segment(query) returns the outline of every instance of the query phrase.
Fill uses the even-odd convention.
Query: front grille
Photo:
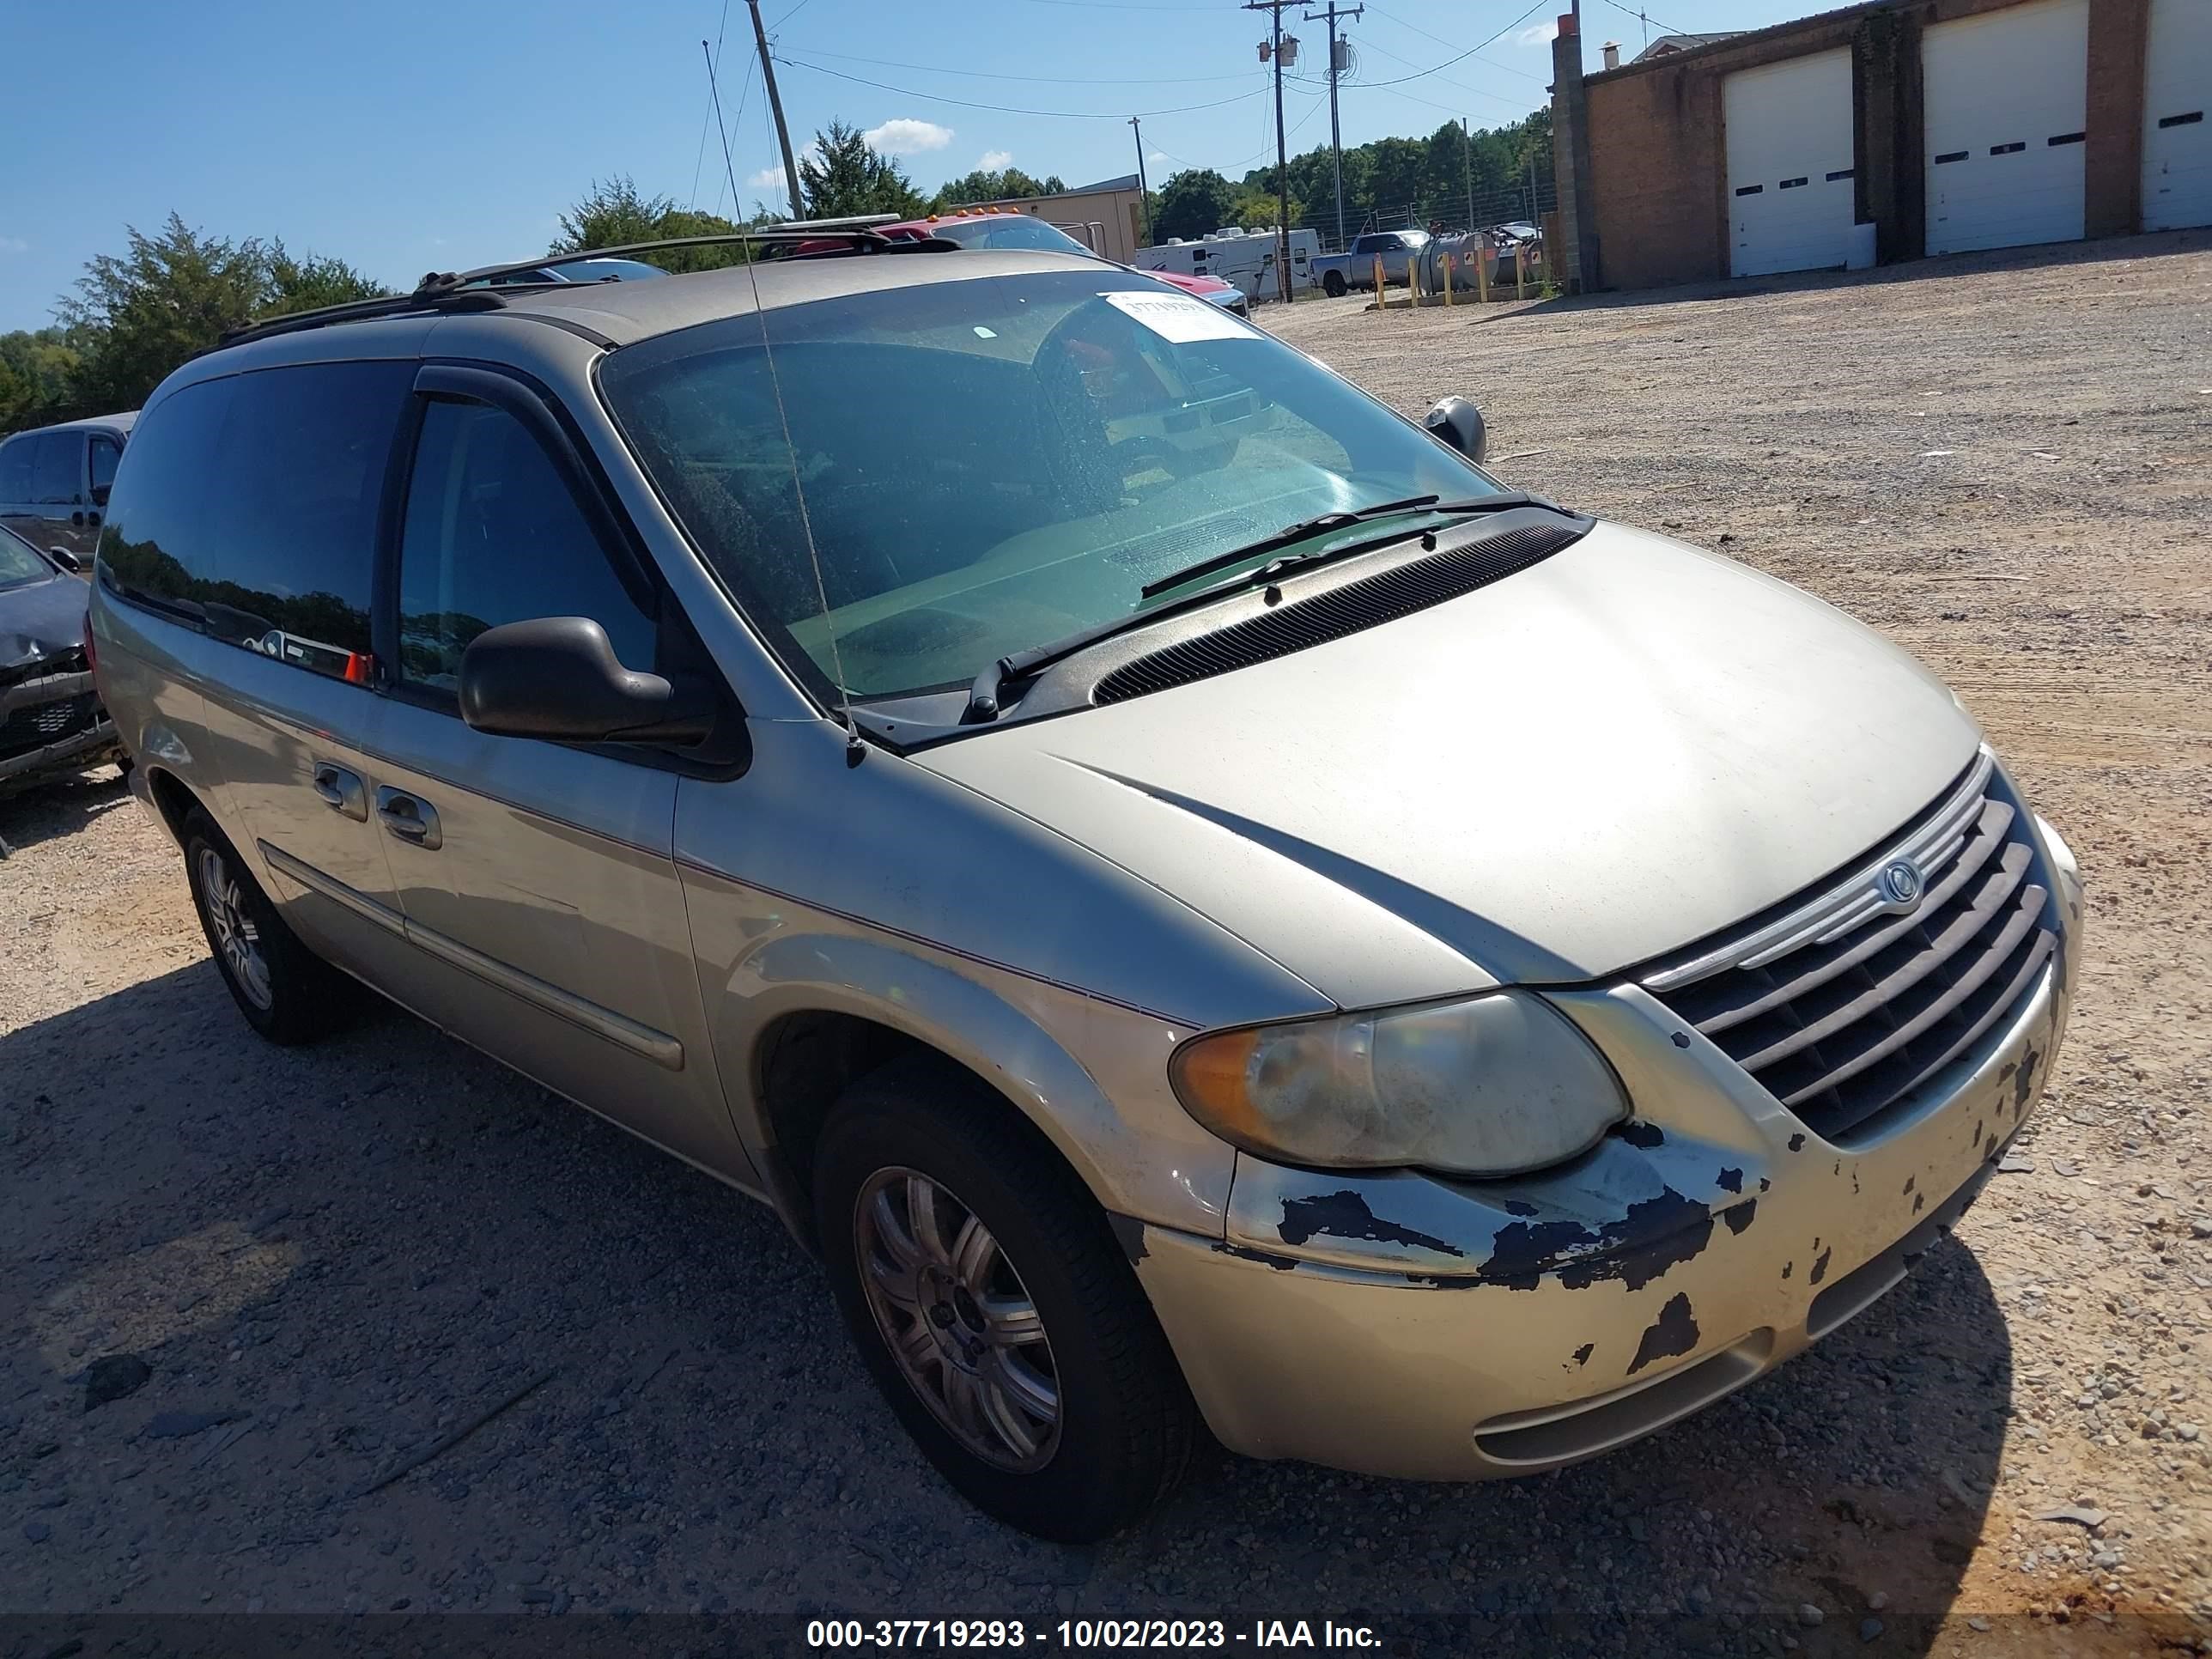
[[[0,721],[0,757],[28,752],[90,728],[99,716],[97,695],[87,695],[15,708]]]
[[[1789,902],[1722,942],[1702,946],[1643,978],[1643,985],[1730,1055],[1810,1128],[1833,1144],[1864,1144],[1912,1106],[1914,1091],[1970,1049],[2032,990],[2058,945],[2054,908],[2026,812],[1985,751],[1952,792],[1864,870],[1811,899]],[[1921,896],[1909,906],[1882,886],[1883,872],[1902,860],[1920,872]]]

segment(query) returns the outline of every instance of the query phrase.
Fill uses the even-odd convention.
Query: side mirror
[[[469,726],[489,733],[574,743],[628,741],[684,745],[704,740],[715,725],[719,701],[709,688],[626,669],[617,659],[602,625],[586,617],[567,617],[535,619],[494,627],[474,638],[464,653],[459,684],[459,711]]]
[[[93,504],[101,507],[107,507],[112,493],[112,485],[108,483],[94,483],[91,488],[90,495]]]
[[[1423,423],[1433,436],[1456,450],[1478,465],[1483,461],[1486,449],[1486,431],[1485,419],[1474,402],[1462,397],[1452,396],[1439,400],[1425,415]]]
[[[82,561],[71,550],[58,545],[49,547],[48,552],[50,556],[66,571],[74,574],[81,573],[82,569]]]

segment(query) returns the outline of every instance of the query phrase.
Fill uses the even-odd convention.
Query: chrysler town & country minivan
[[[362,984],[775,1208],[823,1266],[864,1361],[921,1449],[975,1503],[1042,1535],[1097,1538],[1158,1500],[1200,1443],[1403,1478],[1489,1478],[1550,1469],[1646,1435],[1764,1374],[1881,1296],[1972,1200],[2037,1101],[2065,1023],[2081,906],[2076,867],[1948,691],[1900,652],[1821,602],[1726,559],[1504,489],[1479,466],[1480,419],[1456,399],[1417,426],[1247,322],[1138,275],[1050,253],[893,244],[860,230],[847,252],[633,283],[492,288],[477,274],[257,331],[179,369],[147,403],[114,484],[91,604],[99,687],[135,759],[131,787],[177,842],[216,963],[246,1020],[280,1043],[327,1031]],[[1253,416],[1172,467],[1149,438],[1228,399]]]

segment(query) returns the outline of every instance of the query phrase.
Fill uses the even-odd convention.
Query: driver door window
[[[399,564],[400,678],[404,684],[450,696],[457,691],[461,660],[469,641],[490,627],[544,617],[582,616],[600,623],[624,666],[647,672],[654,666],[655,623],[624,586],[558,471],[526,426],[503,410],[473,403],[435,401],[425,408],[404,520]]]

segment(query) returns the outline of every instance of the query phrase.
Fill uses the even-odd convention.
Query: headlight
[[[1218,1032],[1195,1038],[1178,1049],[1170,1065],[1177,1097],[1199,1121],[1229,1141],[1267,1157],[1320,1167],[1416,1166],[1469,1176],[1504,1176],[1548,1166],[1583,1152],[1629,1113],[1629,1103],[1606,1061],[1569,1021],[1533,996],[1505,991],[1463,1001]]]

